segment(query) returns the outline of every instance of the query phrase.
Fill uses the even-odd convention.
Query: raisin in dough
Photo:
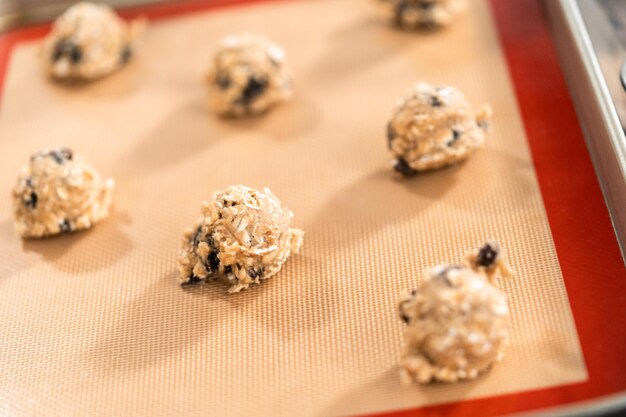
[[[67,148],[44,150],[32,155],[29,164],[23,167],[13,191],[13,200],[15,223],[18,234],[24,238],[38,238],[87,229],[104,218],[108,217],[111,204],[114,185],[113,179],[103,179],[95,169],[80,157]]]
[[[388,146],[393,156],[393,166],[395,170],[407,176],[413,175],[419,172],[436,169],[462,161],[484,144],[486,132],[492,109],[488,106],[483,106],[476,112],[460,91],[452,87],[446,86],[436,87],[424,82],[419,82],[402,99],[387,127]]]
[[[287,208],[282,206],[277,197],[266,187],[263,192],[244,186],[232,186],[223,191],[215,193],[211,201],[202,203],[202,217],[193,229],[185,230],[182,249],[178,262],[182,286],[218,279],[224,280],[231,285],[229,292],[237,292],[274,275],[279,271],[292,252],[297,254],[303,242],[303,231],[289,227],[294,214]]]
[[[236,117],[261,114],[277,103],[290,99],[292,95],[292,73],[287,65],[283,50],[269,40],[260,36],[248,34],[237,36],[230,36],[223,40],[218,51],[213,58],[205,75],[204,79],[208,89],[209,106],[219,115]]]
[[[106,75],[120,68],[127,63],[133,54],[136,39],[146,25],[142,19],[127,24],[117,16],[113,9],[106,5],[99,5],[83,2],[71,7],[55,21],[51,32],[43,42],[41,53],[44,70],[53,78],[65,80],[93,80]]]
[[[382,6],[384,14],[397,26],[409,29],[430,29],[442,27],[449,25],[466,7],[466,0],[377,0]]]
[[[508,325],[509,311],[506,296],[496,285],[495,276],[496,271],[506,278],[512,274],[503,260],[497,242],[488,242],[469,257],[469,266],[457,265],[435,267],[419,288],[408,293],[401,300],[399,306],[400,316],[406,324],[404,335],[405,342],[401,362],[401,377],[406,382],[430,383],[434,381],[451,382],[474,378],[491,367],[493,363],[503,358],[503,351],[508,342]]]

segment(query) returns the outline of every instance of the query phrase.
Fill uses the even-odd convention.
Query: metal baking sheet
[[[199,11],[152,22],[139,57],[125,70],[97,83],[68,89],[43,79],[36,61],[37,40],[13,46],[5,80],[0,118],[1,189],[8,196],[20,166],[39,148],[61,144],[71,146],[118,182],[113,216],[89,232],[39,241],[22,242],[13,232],[10,199],[0,199],[0,316],[12,318],[0,323],[0,392],[8,415],[234,415],[350,415],[388,412],[584,383],[589,378],[523,120],[489,2],[479,0],[453,28],[429,35],[391,30],[358,0],[311,2],[281,2]],[[416,286],[426,268],[444,262],[455,262],[487,237],[497,238],[507,249],[518,278],[502,283],[512,309],[512,342],[505,360],[476,381],[453,385],[403,386],[397,377],[402,325],[396,316],[395,301],[401,289]],[[295,224],[306,232],[303,254],[292,258],[279,275],[244,293],[229,296],[219,284],[182,291],[175,281],[175,262],[182,230],[199,216],[199,203],[215,190],[237,183],[270,188],[296,213]],[[398,97],[417,79],[458,86],[474,104],[491,103],[496,113],[487,146],[462,165],[408,180],[397,179],[390,170],[384,128]],[[261,118],[237,121],[217,119],[207,111],[198,75],[220,36],[239,31],[263,32],[285,47],[296,73],[296,98]]]

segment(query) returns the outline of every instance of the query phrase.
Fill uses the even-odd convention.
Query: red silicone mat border
[[[582,383],[438,405],[417,409],[378,414],[377,417],[440,416],[490,416],[550,407],[594,398],[626,390],[626,328],[620,320],[626,317],[626,273],[608,213],[556,55],[539,0],[489,0],[521,112],[550,226],[575,320],[590,379]],[[154,20],[197,11],[279,0],[186,0],[126,9],[122,13],[125,18],[142,14]],[[17,43],[40,38],[50,29],[48,24],[11,31],[0,36],[0,98],[12,47]]]

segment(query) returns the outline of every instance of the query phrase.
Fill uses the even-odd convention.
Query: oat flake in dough
[[[277,197],[266,187],[263,192],[240,185],[230,187],[214,194],[212,200],[201,204],[202,217],[194,227],[185,231],[178,263],[180,274],[180,281],[183,286],[220,279],[231,285],[229,292],[237,292],[276,274],[292,253],[298,253],[303,241],[303,234],[301,230],[290,227],[293,214],[288,208],[282,206]]]
[[[503,277],[509,277],[512,273],[504,261],[498,243],[490,241],[468,256],[469,266],[460,265],[440,266],[432,270],[420,287],[405,294],[399,304],[400,316],[406,324],[401,362],[401,376],[404,382],[430,383],[434,381],[451,382],[474,378],[491,367],[493,363],[503,358],[503,351],[508,342],[508,325],[509,311],[506,296],[496,285],[495,274],[499,272]]]
[[[393,158],[392,162],[395,170],[407,176],[415,175],[419,172],[436,169],[462,161],[477,149],[483,146],[491,114],[491,108],[485,105],[475,111],[459,90],[448,86],[434,86],[424,82],[418,82],[402,99],[387,126],[387,143]]]
[[[128,24],[118,17],[112,8],[106,5],[83,2],[71,7],[54,22],[52,30],[44,40],[41,50],[41,59],[45,72],[54,78],[62,80],[93,80],[106,75],[124,66],[133,55],[137,38],[145,27],[145,21],[141,19],[132,22]]]
[[[17,233],[24,238],[38,238],[87,229],[108,216],[115,182],[111,179],[103,179],[91,165],[67,148],[43,150],[31,156],[29,164],[23,167],[12,193],[15,222]]]
[[[261,36],[249,34],[229,36],[222,41],[205,74],[204,81],[207,87],[209,104],[213,111],[220,115],[237,117],[255,115],[263,113],[276,104],[290,99],[292,95],[292,73],[286,61],[285,54],[281,48],[268,39]]]
[[[453,22],[456,17],[464,11],[467,5],[466,0],[377,0],[380,4],[386,17],[394,24],[400,27],[411,29],[430,29],[447,26]]]

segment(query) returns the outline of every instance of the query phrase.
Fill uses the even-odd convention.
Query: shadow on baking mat
[[[264,295],[267,299],[254,300],[250,308],[250,319],[258,323],[273,334],[284,340],[290,340],[295,339],[337,319],[337,301],[340,293],[333,265],[323,262],[316,258],[301,254],[294,257],[287,262],[281,272],[260,286],[269,284]]]
[[[49,88],[64,99],[68,97],[68,94],[73,95],[72,98],[78,100],[75,104],[78,104],[84,100],[118,99],[122,97],[129,96],[140,86],[142,78],[141,78],[145,71],[140,63],[133,60],[123,68],[99,79],[93,80],[73,80],[69,81],[61,80],[56,80],[50,77],[46,79]]]
[[[457,181],[456,177],[461,174],[462,167],[467,161],[458,164],[446,167],[436,170],[417,174],[413,177],[406,178],[397,173],[392,173],[392,180],[403,187],[409,192],[417,196],[423,197],[432,200],[437,200],[448,194],[454,187]]]
[[[300,88],[289,102],[279,104],[260,115],[250,117],[236,118],[221,117],[211,114],[209,109],[205,110],[204,117],[211,118],[213,136],[222,137],[244,132],[255,136],[268,137],[278,140],[288,141],[304,137],[319,125],[320,117],[320,111],[314,100],[307,97],[305,92]]]
[[[2,239],[4,241],[15,238],[18,238],[17,234],[15,230],[14,223],[12,219],[5,219],[7,220],[0,221],[0,236]]]
[[[523,211],[533,201],[526,198],[520,199],[519,196],[531,195],[534,190],[533,165],[526,164],[517,157],[499,149],[488,148],[478,151],[467,159],[456,164],[436,170],[417,174],[413,177],[403,178],[396,174],[393,179],[404,186],[406,190],[415,195],[435,200],[445,197],[445,204],[469,212],[502,215],[518,211]],[[499,205],[495,204],[489,207],[489,213],[485,212],[485,208],[482,202],[496,200],[517,201],[513,205]],[[470,189],[463,180],[469,177],[476,179]],[[492,181],[491,178],[509,177],[510,181]],[[455,183],[457,179],[465,185],[461,186]]]
[[[132,301],[122,306],[122,311],[110,313],[121,319],[100,330],[96,343],[84,353],[84,357],[95,369],[104,374],[123,374],[143,369],[175,357],[187,349],[202,350],[209,346],[216,352],[229,346],[229,341],[239,337],[259,333],[259,326],[282,339],[290,339],[332,320],[332,307],[335,301],[327,296],[334,293],[332,282],[324,282],[325,289],[321,295],[310,280],[302,281],[304,270],[315,272],[319,266],[318,261],[300,256],[290,260],[279,274],[258,285],[236,294],[227,294],[228,286],[218,281],[182,289],[178,283],[178,272],[173,270],[162,276]],[[320,305],[331,307],[319,309]],[[210,353],[201,353],[202,358]]]
[[[55,268],[69,274],[79,274],[90,272],[109,267],[129,254],[133,246],[131,241],[121,229],[123,224],[128,224],[130,220],[128,214],[114,210],[111,217],[102,221],[88,230],[41,239],[29,239],[22,242],[22,249],[28,253],[36,253],[40,255]]]
[[[9,218],[0,222],[0,241],[4,244],[0,254],[0,282],[4,279],[16,274],[32,265],[39,263],[39,256],[36,254],[27,254],[22,251],[21,239],[15,230],[13,219]]]
[[[563,337],[563,333],[557,331],[551,328],[539,329],[535,335],[530,334],[524,335],[511,334],[511,350],[526,351],[531,351],[537,349],[541,349],[544,355],[544,359],[540,370],[536,371],[536,374],[545,374],[546,380],[554,375],[578,374],[580,381],[587,380],[588,376],[584,359],[581,355],[579,347],[566,338]]]
[[[385,167],[369,173],[336,193],[310,223],[305,225],[312,239],[314,235],[333,235],[334,243],[340,247],[352,245],[378,232],[387,226],[413,220],[419,217],[423,211],[453,188],[458,167],[452,167],[441,171],[423,174],[428,177],[428,182],[417,176],[413,178],[400,178],[390,169]]]
[[[122,319],[109,323],[109,328],[103,327],[95,346],[86,352],[86,359],[95,368],[106,374],[139,370],[163,360],[212,333],[218,323],[234,310],[225,300],[224,288],[211,285],[199,287],[191,292],[181,290],[177,281],[177,271],[172,271],[162,276],[135,299],[121,307],[123,311],[110,313]]]
[[[403,384],[400,378],[398,366],[394,366],[372,381],[364,385],[339,395],[324,411],[321,415],[340,415],[366,413],[370,413],[374,410],[385,411],[390,411],[390,409],[381,409],[381,405],[395,404],[393,410],[405,408],[414,408],[417,399],[421,399],[420,403],[427,405],[449,402],[449,398],[465,398],[480,381],[480,377],[476,380],[459,382],[452,384],[436,383],[427,385],[411,384]],[[454,408],[453,403],[449,407]],[[355,409],[355,404],[359,405]]]
[[[361,19],[348,26],[342,27],[331,34],[325,41],[327,45],[327,51],[322,59],[313,67],[312,72],[316,78],[335,83],[340,81],[344,77],[353,77],[361,71],[386,61],[391,57],[415,43],[415,34],[390,28],[383,20],[374,17]],[[367,45],[367,47],[355,47],[355,45]]]
[[[124,174],[142,174],[165,170],[176,166],[191,158],[196,157],[211,147],[220,137],[214,133],[207,114],[203,114],[194,101],[189,101],[179,108],[172,112],[166,117],[142,139],[137,140],[135,145],[119,161],[119,170]]]

